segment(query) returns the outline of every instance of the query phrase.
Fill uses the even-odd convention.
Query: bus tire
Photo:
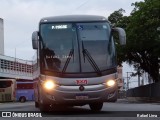
[[[26,100],[27,99],[23,96],[21,97],[20,97],[19,101],[21,102],[25,102]]]
[[[117,99],[115,99],[110,102],[114,102],[113,103],[117,102]]]
[[[94,111],[100,111],[101,110],[103,106],[103,102],[98,102],[100,103],[93,103],[89,104],[90,109]]]
[[[38,108],[39,107],[39,103],[37,102],[35,102],[35,107]]]
[[[49,110],[49,105],[47,104],[39,104],[39,108],[41,112],[49,112],[50,108]]]

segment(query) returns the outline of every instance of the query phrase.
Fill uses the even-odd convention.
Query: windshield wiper
[[[66,70],[71,59],[74,53],[74,49],[71,49],[68,56],[64,66],[62,70],[62,74],[65,73]]]
[[[72,40],[72,49],[70,51],[64,66],[62,70],[62,74],[65,73],[66,70],[70,61],[73,55],[73,63],[74,61],[74,47],[73,38]]]
[[[82,51],[84,59],[85,62],[85,55],[87,59],[97,73],[97,74],[101,76],[102,74],[98,66],[94,60],[91,56],[87,49],[85,48],[84,47],[83,40],[82,43]]]

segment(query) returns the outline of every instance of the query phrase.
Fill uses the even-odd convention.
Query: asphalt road
[[[85,119],[97,120],[104,119],[104,120],[108,119],[113,120],[113,119],[124,120],[146,119],[148,119],[150,120],[152,116],[152,120],[153,119],[160,119],[160,118],[153,118],[154,117],[160,117],[160,103],[131,103],[125,100],[119,100],[118,102],[114,103],[105,103],[102,110],[99,112],[95,112],[91,111],[88,105],[86,105],[81,107],[77,107],[63,108],[59,110],[61,111],[54,111],[50,113],[39,113],[39,115],[42,115],[42,118],[37,118],[39,120],[45,120],[54,119],[56,120],[63,119],[67,120],[78,119],[76,120],[81,119],[87,120]],[[13,103],[12,102],[8,103],[0,103],[0,111],[6,111],[10,112],[18,111],[18,113],[32,112],[34,113],[39,112],[39,109],[35,108],[34,106],[34,102],[29,102],[21,103],[17,102]],[[14,118],[7,118],[10,119],[16,119],[14,120],[22,119],[22,118]],[[7,119],[1,117],[0,120]],[[34,119],[36,118],[28,118],[30,120]],[[142,118],[136,116],[140,115],[141,117]],[[24,118],[23,119],[27,119],[27,118]],[[144,117],[142,117],[142,116],[146,116]]]

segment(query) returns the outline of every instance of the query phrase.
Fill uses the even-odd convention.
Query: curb
[[[117,103],[124,103],[129,102],[127,99],[117,99]]]
[[[160,100],[155,98],[141,97],[127,97],[126,99],[130,102],[143,103],[160,103]]]

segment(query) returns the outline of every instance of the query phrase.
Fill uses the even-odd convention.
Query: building
[[[0,18],[0,54],[3,55],[4,55],[4,31],[3,20],[4,19]]]

